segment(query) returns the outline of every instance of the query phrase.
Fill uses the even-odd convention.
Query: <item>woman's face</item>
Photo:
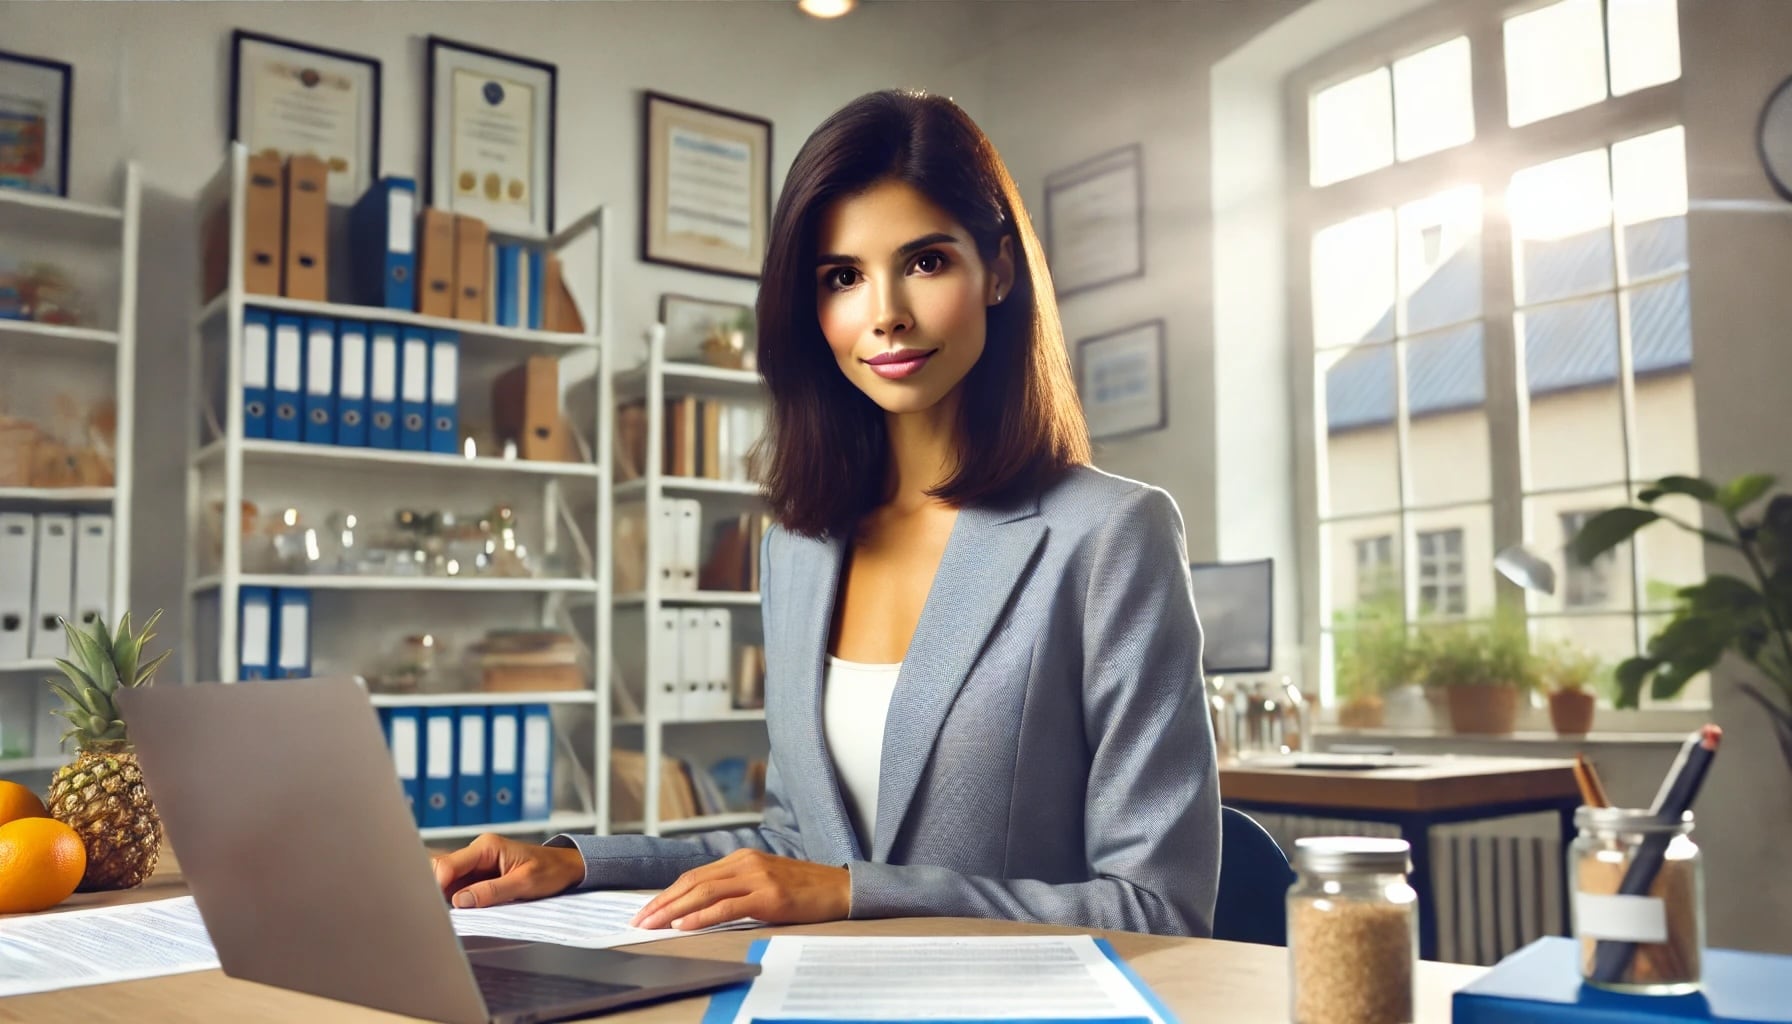
[[[985,345],[987,309],[1009,293],[1013,276],[1011,247],[1005,238],[998,258],[986,267],[968,230],[911,185],[891,180],[831,204],[821,218],[817,251],[817,310],[821,330],[845,376],[888,414],[927,412],[955,391],[980,356]]]

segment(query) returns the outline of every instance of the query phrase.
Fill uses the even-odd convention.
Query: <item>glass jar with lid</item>
[[[1298,839],[1293,862],[1298,878],[1285,897],[1291,978],[1291,1020],[1296,1024],[1409,1024],[1413,1019],[1415,965],[1417,958],[1417,894],[1408,881],[1410,844],[1400,839],[1345,836]]]
[[[1699,988],[1705,939],[1702,858],[1692,838],[1693,816],[1689,810],[1677,821],[1664,819],[1644,809],[1582,807],[1576,813],[1577,836],[1569,852],[1574,934],[1580,945],[1582,976],[1591,983],[1618,990],[1651,994],[1683,994]]]

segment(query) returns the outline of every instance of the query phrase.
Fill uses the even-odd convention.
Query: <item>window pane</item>
[[[1619,663],[1636,654],[1636,623],[1629,615],[1534,618],[1531,623],[1531,636],[1538,652],[1546,657],[1554,651],[1562,651],[1571,656],[1590,655],[1595,661],[1593,680],[1588,683],[1603,704],[1610,704],[1615,697],[1614,671]],[[1545,685],[1552,685],[1554,680],[1546,676]]]
[[[1312,280],[1315,348],[1323,348],[1392,339],[1394,332],[1395,271],[1394,258],[1394,217],[1391,210],[1382,210],[1324,228],[1315,234],[1313,243]]]
[[[1613,206],[1624,243],[1627,279],[1636,279],[1687,266],[1686,235],[1687,190],[1683,127],[1676,127],[1620,142],[1612,146]]]
[[[1410,419],[1408,432],[1409,502],[1428,505],[1486,500],[1490,495],[1490,453],[1485,401],[1482,324],[1478,322],[1406,341],[1407,401]]]
[[[1629,541],[1596,560],[1592,566],[1581,566],[1567,555],[1567,546],[1583,524],[1595,514],[1627,503],[1625,486],[1620,485],[1572,492],[1534,496],[1526,500],[1526,546],[1553,566],[1557,575],[1555,594],[1526,592],[1527,609],[1535,615],[1567,611],[1595,611],[1628,612],[1634,605],[1632,591],[1632,560]]]
[[[1397,155],[1403,161],[1472,141],[1474,132],[1469,43],[1466,37],[1460,37],[1395,62],[1392,67],[1394,93]]]
[[[1399,284],[1403,307],[1403,333],[1417,333],[1478,318],[1482,311],[1481,252],[1481,192],[1478,186],[1464,186],[1401,206],[1398,212],[1399,244]]]
[[[1516,293],[1521,305],[1612,287],[1614,279],[1611,226],[1611,196],[1606,153],[1596,150],[1524,169],[1513,176],[1508,201],[1515,243]]]
[[[1639,479],[1652,480],[1671,474],[1695,474],[1698,466],[1696,407],[1691,376],[1691,346],[1687,280],[1684,276],[1625,292],[1624,299],[1628,306],[1636,383],[1636,462]]]
[[[1701,538],[1670,523],[1655,523],[1635,534],[1639,562],[1638,569],[1644,607],[1652,609],[1669,609],[1675,604],[1674,591],[1701,582],[1705,577],[1704,546]],[[1657,501],[1653,507],[1681,522],[1702,526],[1702,510],[1694,498],[1672,497]]]
[[[1326,479],[1321,516],[1339,516],[1398,509],[1400,505],[1397,438],[1395,428],[1396,403],[1394,353],[1391,345],[1377,345],[1350,350],[1336,350],[1318,355],[1324,404],[1319,420],[1326,425],[1321,457]]]
[[[1484,504],[1457,508],[1415,512],[1408,518],[1413,528],[1412,557],[1413,614],[1417,618],[1485,617],[1493,613],[1494,591],[1492,524],[1490,507]]]
[[[1606,98],[1605,42],[1599,0],[1568,0],[1508,19],[1504,27],[1509,125],[1523,125],[1600,102]]]
[[[1316,93],[1312,100],[1311,133],[1311,184],[1321,186],[1349,178],[1392,164],[1393,130],[1389,70],[1382,67]]]
[[[1321,544],[1328,560],[1329,577],[1322,622],[1343,629],[1355,622],[1358,616],[1385,605],[1397,616],[1401,607],[1400,522],[1397,513],[1384,516],[1328,524],[1321,527]]]
[[[1549,489],[1625,480],[1626,461],[1618,382],[1618,340],[1615,296],[1607,295],[1520,312],[1516,321],[1524,355],[1529,426],[1529,489]]]
[[[1646,87],[1676,80],[1681,74],[1676,1],[1672,0],[1607,0],[1607,12],[1610,35],[1611,72],[1611,92],[1613,96],[1623,95]]]

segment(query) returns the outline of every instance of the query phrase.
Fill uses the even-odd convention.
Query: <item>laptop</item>
[[[370,698],[353,679],[314,679],[237,685],[205,684],[122,690],[119,696],[149,789],[225,973],[233,977],[450,1024],[517,1024],[566,1018],[715,989],[756,976],[758,964],[636,954],[494,938],[458,937],[399,784]]]

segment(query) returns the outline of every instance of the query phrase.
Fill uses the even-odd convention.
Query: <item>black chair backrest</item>
[[[1222,841],[1220,875],[1214,920],[1213,938],[1281,946],[1286,944],[1285,894],[1296,878],[1284,853],[1267,831],[1247,814],[1234,808],[1221,806]]]

